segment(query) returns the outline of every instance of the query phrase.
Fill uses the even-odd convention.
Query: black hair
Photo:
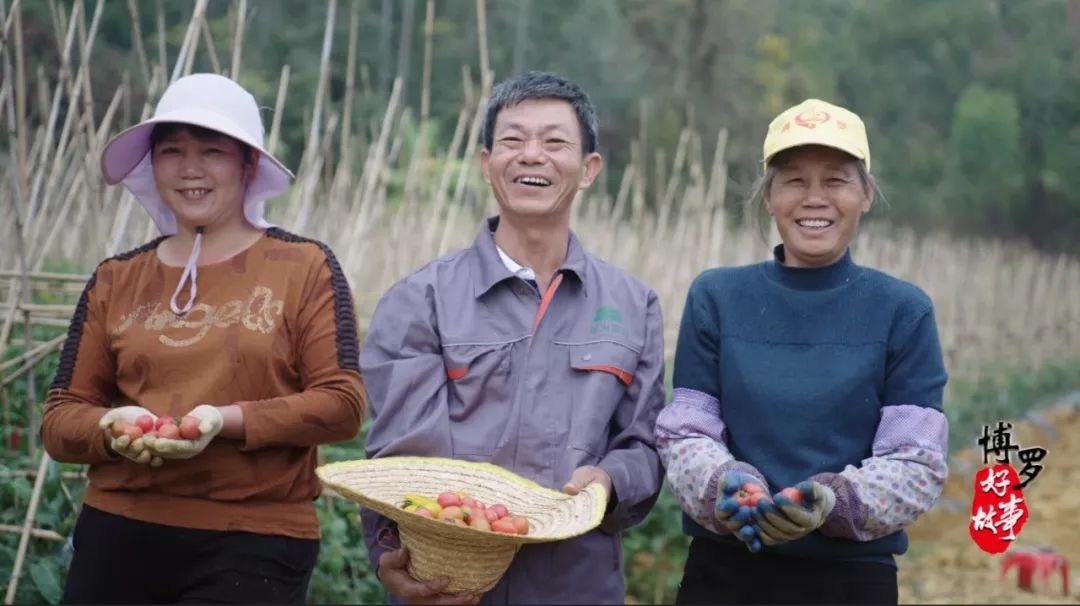
[[[233,140],[239,145],[245,164],[255,160],[255,150],[248,144],[236,138],[216,130],[192,124],[177,122],[162,122],[154,125],[150,135],[150,148],[151,152],[159,143],[180,132],[186,131],[195,138],[201,141],[206,141],[224,137]]]
[[[502,81],[493,89],[486,107],[483,128],[483,147],[490,151],[493,145],[495,120],[502,109],[528,100],[539,99],[556,99],[565,101],[571,105],[577,117],[583,140],[585,155],[594,152],[598,147],[598,129],[595,109],[587,94],[578,86],[560,75],[548,72],[530,71],[524,74]]]

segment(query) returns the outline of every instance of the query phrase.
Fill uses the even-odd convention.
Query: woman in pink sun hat
[[[264,217],[264,201],[286,191],[293,174],[263,147],[263,128],[255,98],[230,78],[198,73],[178,80],[164,92],[153,117],[116,135],[106,146],[100,163],[107,184],[122,183],[148,211],[162,235],[151,242],[100,263],[79,299],[42,420],[43,443],[57,461],[88,464],[90,480],[73,537],[74,552],[64,596],[65,603],[240,602],[303,603],[318,553],[320,530],[313,503],[321,489],[314,472],[317,445],[355,438],[365,409],[352,296],[339,264],[328,246],[273,227]]]

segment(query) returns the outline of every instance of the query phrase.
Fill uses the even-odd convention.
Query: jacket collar
[[[472,247],[475,254],[472,257],[474,261],[474,296],[478,298],[500,283],[515,276],[506,266],[499,257],[493,236],[499,222],[499,217],[495,216],[486,219]],[[580,283],[584,292],[585,279],[587,264],[587,255],[576,235],[570,230],[567,256],[556,272],[574,275]]]

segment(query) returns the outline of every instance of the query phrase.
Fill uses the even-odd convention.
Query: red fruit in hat
[[[434,514],[428,509],[424,507],[417,507],[414,511],[416,514],[426,518],[432,519],[436,519]]]
[[[462,502],[461,497],[454,493],[449,491],[447,491],[438,495],[437,499],[436,499],[439,505],[444,508],[455,506],[461,506]]]
[[[449,519],[464,519],[465,515],[464,511],[459,506],[449,506],[443,508],[441,512],[438,514],[438,518],[446,520]]]
[[[499,519],[505,518],[509,515],[509,511],[507,507],[501,503],[497,503],[490,506],[487,510],[495,512]]]
[[[490,527],[493,532],[508,534],[517,534],[517,529],[513,523],[508,519],[500,519],[490,523]]]
[[[523,535],[527,534],[529,530],[529,523],[527,519],[521,516],[511,516],[507,518],[514,526],[517,533]]]
[[[486,517],[482,516],[475,515],[470,517],[469,526],[478,530],[487,531],[491,530],[489,522]]]

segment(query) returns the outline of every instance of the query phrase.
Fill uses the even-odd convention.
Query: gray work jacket
[[[372,417],[366,445],[369,458],[402,455],[440,456],[495,463],[550,488],[560,491],[575,469],[586,464],[602,467],[613,479],[614,499],[600,528],[570,541],[524,546],[499,584],[483,598],[483,603],[623,603],[625,594],[618,532],[643,520],[661,490],[663,471],[655,448],[654,423],[664,403],[663,323],[657,295],[634,277],[586,252],[571,232],[567,257],[546,293],[510,272],[499,257],[492,235],[499,219],[488,219],[472,247],[436,260],[394,285],[377,305],[360,359]],[[380,555],[396,542],[389,519],[364,511],[365,536],[374,568]]]

